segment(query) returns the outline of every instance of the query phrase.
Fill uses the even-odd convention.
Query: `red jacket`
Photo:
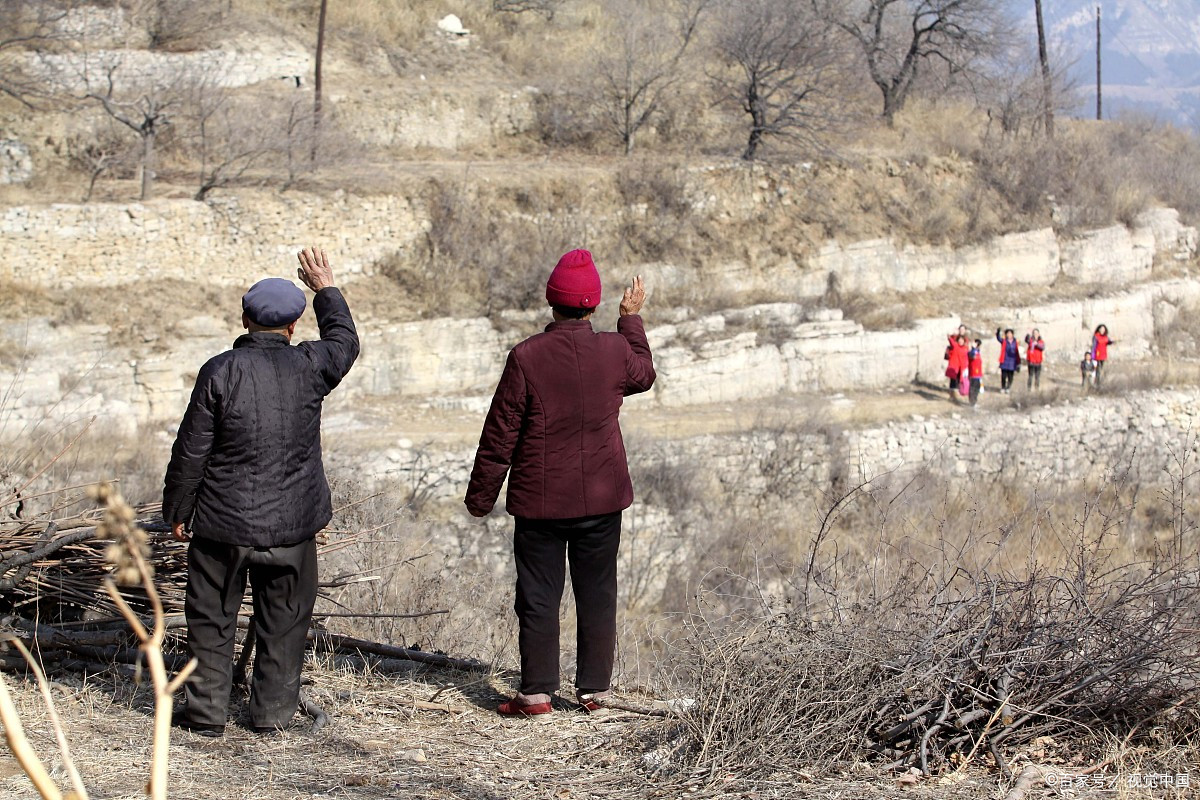
[[[1040,336],[1035,342],[1026,337],[1026,359],[1029,365],[1039,365],[1043,363],[1045,346],[1044,341]]]
[[[1092,342],[1092,359],[1095,361],[1105,362],[1107,359],[1107,348],[1111,341],[1107,335],[1101,334],[1094,334]]]
[[[971,348],[970,353],[975,354],[969,360],[969,379],[982,378],[983,374],[983,361],[980,349],[976,348]]]
[[[620,316],[616,332],[594,332],[589,320],[552,321],[542,332],[516,345],[509,355],[483,428],[465,500],[468,510],[480,515],[492,510],[506,474],[510,472],[506,508],[513,516],[537,519],[567,519],[622,511],[632,503],[633,494],[618,417],[624,397],[650,390],[656,377],[651,354],[640,315]]]
[[[947,375],[953,374],[956,376],[968,368],[968,346],[965,344],[958,344],[954,336],[948,336],[949,344],[947,352]]]

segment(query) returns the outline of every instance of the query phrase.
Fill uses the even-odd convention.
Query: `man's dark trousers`
[[[196,537],[189,547],[187,589],[185,603],[189,649],[199,664],[185,688],[187,718],[194,722],[209,725],[225,725],[231,687],[237,615],[243,599],[248,578],[251,585],[257,638],[249,708],[251,725],[260,729],[288,724],[297,709],[303,656],[317,592],[317,559],[315,538],[295,545],[260,548],[224,544]]]
[[[620,543],[621,511],[609,514],[565,520],[544,520],[516,518],[514,543],[517,577],[515,609],[520,623],[519,642],[523,694],[552,694],[559,689],[559,610],[565,583],[564,557],[568,560],[577,610],[577,639],[578,659],[576,685],[579,693],[595,693],[609,690],[616,646],[617,558]]]

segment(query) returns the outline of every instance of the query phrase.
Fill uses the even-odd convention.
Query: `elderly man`
[[[518,616],[521,682],[518,694],[498,707],[499,714],[528,716],[550,712],[552,697],[559,687],[559,608],[565,581],[564,556],[569,562],[577,610],[578,665],[575,690],[581,705],[589,711],[599,708],[610,689],[616,642],[617,563],[622,511],[632,503],[633,493],[618,417],[624,397],[650,390],[656,377],[640,313],[646,296],[640,276],[623,294],[616,333],[594,332],[590,319],[601,298],[601,280],[588,250],[573,250],[562,257],[548,279],[546,295],[555,319],[543,331],[512,348],[485,421],[465,501],[470,514],[479,517],[491,512],[506,474],[509,478],[506,509],[516,518],[514,544],[517,577],[515,610]]]
[[[236,619],[249,577],[258,639],[251,686],[250,725],[256,732],[272,731],[288,723],[297,709],[303,655],[317,590],[315,535],[331,520],[331,498],[322,463],[320,436],[322,402],[349,371],[359,352],[359,340],[345,299],[335,286],[325,252],[315,247],[299,252],[299,277],[315,294],[313,304],[321,340],[290,345],[296,325],[306,306],[305,294],[290,281],[271,277],[255,284],[242,298],[244,335],[202,367],[177,436],[166,475],[162,511],[177,540],[190,541],[185,606],[189,648],[199,664],[185,688],[186,705],[176,715],[177,726],[211,737],[223,735],[231,686]]]

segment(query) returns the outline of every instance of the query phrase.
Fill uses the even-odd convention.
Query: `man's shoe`
[[[172,716],[172,726],[188,731],[197,735],[209,738],[219,738],[223,736],[225,727],[224,725],[212,724],[195,722],[189,718],[182,712],[175,712]]]
[[[533,716],[551,713],[552,709],[552,702],[547,702],[528,704],[521,704],[515,697],[500,704],[497,708],[497,713],[507,716]]]

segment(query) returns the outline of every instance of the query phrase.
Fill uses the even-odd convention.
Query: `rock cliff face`
[[[146,204],[9,208],[0,219],[0,277],[35,284],[80,287],[111,282],[111,263],[142,276],[243,285],[290,262],[295,241],[324,241],[342,254],[338,272],[349,282],[370,269],[373,260],[420,235],[422,215],[412,201],[393,196],[367,200],[342,196],[328,203],[265,195],[208,204],[167,201]],[[652,393],[634,402],[670,407],[770,398],[780,393],[836,392],[942,381],[945,335],[959,323],[959,316],[920,320],[905,330],[868,331],[840,311],[796,302],[762,304],[701,315],[684,308],[650,308],[649,333],[661,377]],[[0,364],[0,382],[14,385],[15,415],[23,419],[102,413],[129,427],[179,419],[197,369],[209,357],[227,348],[236,335],[235,310],[213,309],[214,315],[187,319],[170,341],[113,346],[106,326],[52,327],[43,320],[4,323],[0,337],[11,356]],[[1048,230],[1012,235],[964,251],[901,247],[879,242],[826,249],[812,264],[812,293],[836,274],[842,286],[867,291],[871,287],[929,288],[935,285],[1049,281],[1065,271],[1117,285],[1148,277],[1152,261],[1190,258],[1196,250],[1196,230],[1181,226],[1174,211],[1162,210],[1142,216],[1140,227],[1097,230],[1060,243]],[[463,408],[483,408],[509,347],[540,324],[537,310],[482,318],[368,324],[363,327],[363,356],[341,391],[349,398],[400,397]],[[1200,302],[1200,282],[1173,280],[1136,284],[1130,289],[1069,301],[979,311],[966,321],[985,342],[985,364],[991,369],[997,345],[989,339],[990,327],[1039,328],[1049,345],[1049,369],[1073,369],[1097,324],[1106,323],[1121,343],[1122,360],[1146,356],[1156,333],[1173,322],[1180,308]],[[737,284],[737,271],[712,279]]]
[[[775,303],[682,319],[675,323],[650,327],[648,332],[660,378],[651,392],[631,402],[671,408],[769,398],[782,393],[842,392],[906,385],[915,380],[941,385],[945,337],[959,322],[958,316],[921,320],[907,330],[867,331],[834,309],[810,309],[799,304]],[[176,421],[182,414],[196,372],[206,359],[226,349],[239,332],[227,320],[204,315],[185,321],[168,347],[160,341],[132,348],[111,346],[108,325],[54,327],[41,320],[0,325],[0,345],[24,356],[10,364],[0,363],[0,385],[13,384],[17,416],[30,419],[98,413],[120,419],[124,427]],[[363,326],[363,355],[338,392],[348,398],[405,398],[453,407],[483,409],[500,372],[507,349],[521,339],[522,331],[484,319],[445,319]],[[1048,343],[1047,369],[1073,371],[1097,324],[1105,322],[1119,339],[1121,360],[1135,360],[1148,354],[1157,331],[1174,321],[1179,308],[1200,304],[1200,282],[1176,280],[1146,284],[1116,295],[1016,309],[998,307],[984,316],[1024,331],[1037,326]],[[984,358],[990,384],[998,346],[985,331]]]

